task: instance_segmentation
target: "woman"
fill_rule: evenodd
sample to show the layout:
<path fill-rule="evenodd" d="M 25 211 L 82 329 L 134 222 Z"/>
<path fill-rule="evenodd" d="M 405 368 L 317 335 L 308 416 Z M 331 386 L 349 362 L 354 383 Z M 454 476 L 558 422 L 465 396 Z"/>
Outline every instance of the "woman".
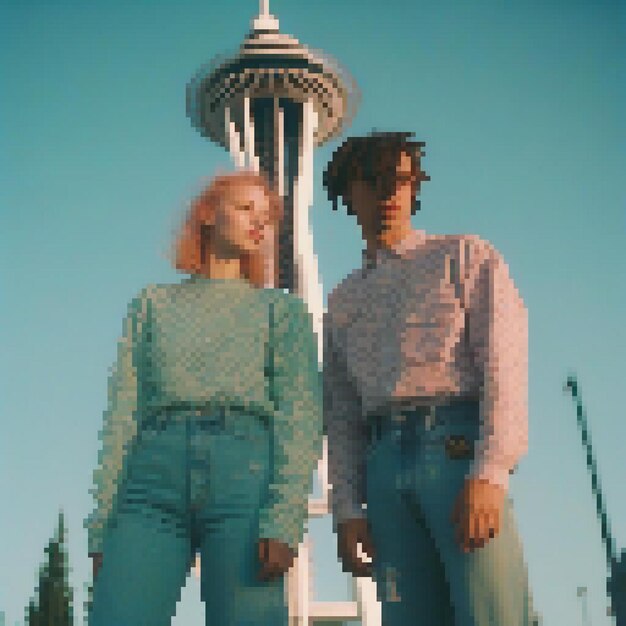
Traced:
<path fill-rule="evenodd" d="M 92 626 L 154 626 L 170 624 L 188 570 L 197 550 L 201 555 L 201 593 L 207 609 L 207 624 L 218 626 L 288 624 L 283 582 L 302 535 L 312 472 L 321 450 L 321 403 L 315 342 L 307 309 L 299 299 L 280 290 L 262 288 L 274 255 L 274 233 L 280 214 L 280 203 L 261 176 L 244 172 L 217 177 L 193 204 L 176 245 L 176 268 L 192 276 L 178 284 L 148 286 L 131 302 L 109 387 L 109 407 L 105 414 L 99 468 L 94 472 L 96 507 L 88 522 L 89 550 L 94 565 L 94 591 L 90 622 Z"/>

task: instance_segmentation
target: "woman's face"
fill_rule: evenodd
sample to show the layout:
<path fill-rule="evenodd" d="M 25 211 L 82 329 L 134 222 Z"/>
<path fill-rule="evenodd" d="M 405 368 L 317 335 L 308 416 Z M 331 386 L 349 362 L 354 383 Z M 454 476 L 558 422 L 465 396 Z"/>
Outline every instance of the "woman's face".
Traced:
<path fill-rule="evenodd" d="M 268 233 L 270 224 L 270 202 L 263 189 L 257 186 L 243 183 L 233 185 L 227 188 L 220 202 L 215 210 L 212 248 L 215 252 L 230 256 L 245 253 L 252 253 L 258 251 Z"/>

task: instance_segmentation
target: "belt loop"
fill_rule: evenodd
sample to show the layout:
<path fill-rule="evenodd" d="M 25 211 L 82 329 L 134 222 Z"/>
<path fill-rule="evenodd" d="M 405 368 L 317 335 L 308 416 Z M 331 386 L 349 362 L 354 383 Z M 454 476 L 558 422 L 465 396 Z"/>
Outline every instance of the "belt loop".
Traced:
<path fill-rule="evenodd" d="M 381 440 L 382 436 L 382 419 L 380 415 L 369 416 L 367 423 L 368 425 L 367 431 L 370 445 Z"/>
<path fill-rule="evenodd" d="M 438 417 L 437 406 L 433 404 L 434 405 L 429 405 L 427 410 L 424 414 L 424 426 L 425 430 L 429 431 L 433 429 L 437 425 Z"/>

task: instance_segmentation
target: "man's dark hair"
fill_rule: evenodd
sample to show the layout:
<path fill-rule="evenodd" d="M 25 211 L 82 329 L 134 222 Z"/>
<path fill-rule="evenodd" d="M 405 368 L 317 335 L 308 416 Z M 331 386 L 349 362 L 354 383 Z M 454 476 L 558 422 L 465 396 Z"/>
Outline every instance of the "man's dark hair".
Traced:
<path fill-rule="evenodd" d="M 411 141 L 414 133 L 408 132 L 380 132 L 374 131 L 363 137 L 350 137 L 336 149 L 323 174 L 323 183 L 334 210 L 337 210 L 338 200 L 340 196 L 349 214 L 355 213 L 346 198 L 351 182 L 358 180 L 363 180 L 376 186 L 377 191 L 382 198 L 389 197 L 395 190 L 396 169 L 403 151 L 410 155 L 412 163 L 413 193 L 415 198 L 418 194 L 421 182 L 431 178 L 421 169 L 420 161 L 424 153 L 422 149 L 426 142 Z M 413 212 L 419 209 L 419 200 L 415 199 Z"/>

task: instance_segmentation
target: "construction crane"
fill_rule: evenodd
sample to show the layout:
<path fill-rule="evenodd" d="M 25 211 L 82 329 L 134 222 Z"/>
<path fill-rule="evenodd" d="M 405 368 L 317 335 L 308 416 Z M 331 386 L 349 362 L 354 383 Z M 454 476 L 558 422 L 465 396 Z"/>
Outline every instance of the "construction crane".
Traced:
<path fill-rule="evenodd" d="M 577 421 L 581 434 L 582 442 L 586 455 L 587 467 L 591 477 L 591 487 L 596 506 L 596 512 L 600 521 L 601 537 L 604 546 L 608 572 L 607 583 L 607 592 L 610 603 L 611 613 L 616 618 L 616 626 L 626 626 L 626 549 L 617 554 L 614 538 L 611 533 L 604 497 L 601 488 L 597 465 L 592 446 L 591 438 L 586 415 L 576 375 L 569 375 L 565 385 L 565 392 L 569 391 L 576 405 Z"/>

